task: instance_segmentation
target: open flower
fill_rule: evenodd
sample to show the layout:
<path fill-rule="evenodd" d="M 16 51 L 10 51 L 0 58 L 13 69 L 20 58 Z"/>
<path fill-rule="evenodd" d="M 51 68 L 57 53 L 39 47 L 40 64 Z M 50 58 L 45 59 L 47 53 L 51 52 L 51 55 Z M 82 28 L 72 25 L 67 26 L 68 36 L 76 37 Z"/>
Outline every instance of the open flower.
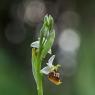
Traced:
<path fill-rule="evenodd" d="M 55 55 L 52 55 L 48 61 L 48 63 L 45 63 L 48 65 L 42 69 L 41 70 L 40 72 L 46 75 L 47 75 L 51 72 L 55 70 L 57 71 L 58 67 L 60 67 L 60 65 L 59 64 L 55 66 L 52 64 L 55 57 Z"/>
<path fill-rule="evenodd" d="M 39 48 L 39 41 L 36 41 L 32 43 L 31 44 L 30 46 L 34 48 Z M 47 52 L 50 54 L 52 53 L 51 49 Z"/>
<path fill-rule="evenodd" d="M 57 65 L 55 66 L 52 64 L 55 57 L 55 55 L 54 55 L 51 57 L 50 58 L 48 61 L 48 63 L 45 63 L 49 66 L 44 67 L 40 72 L 47 75 L 49 80 L 54 84 L 56 85 L 60 85 L 62 83 L 60 79 L 60 73 L 58 71 L 58 67 L 60 67 L 60 65 Z"/>

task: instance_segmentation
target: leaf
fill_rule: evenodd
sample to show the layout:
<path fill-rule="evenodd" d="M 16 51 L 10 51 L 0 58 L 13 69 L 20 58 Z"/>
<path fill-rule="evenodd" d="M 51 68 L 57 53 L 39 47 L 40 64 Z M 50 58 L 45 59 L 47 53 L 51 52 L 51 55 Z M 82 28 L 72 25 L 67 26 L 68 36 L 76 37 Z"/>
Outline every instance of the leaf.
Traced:
<path fill-rule="evenodd" d="M 35 48 L 32 48 L 32 70 L 34 78 L 37 84 L 37 71 L 36 73 L 37 65 L 37 59 L 36 52 Z"/>
<path fill-rule="evenodd" d="M 53 44 L 55 36 L 55 31 L 54 31 L 52 32 L 51 32 L 49 37 L 48 37 L 47 41 L 44 46 L 42 51 L 41 56 L 42 58 L 46 58 L 44 57 L 46 56 L 48 52 L 51 48 Z"/>

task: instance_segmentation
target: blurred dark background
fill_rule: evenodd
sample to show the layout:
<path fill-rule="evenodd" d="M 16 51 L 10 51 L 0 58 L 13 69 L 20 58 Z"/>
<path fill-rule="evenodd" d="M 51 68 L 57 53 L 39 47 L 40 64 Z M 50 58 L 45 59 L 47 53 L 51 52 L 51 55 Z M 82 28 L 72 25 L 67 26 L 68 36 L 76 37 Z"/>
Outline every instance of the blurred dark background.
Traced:
<path fill-rule="evenodd" d="M 61 72 L 60 70 L 63 83 L 59 86 L 56 86 L 49 81 L 48 80 L 46 76 L 45 76 L 43 81 L 44 83 L 44 95 L 95 95 L 95 1 L 93 0 L 40 0 L 0 0 L 0 95 L 37 95 L 36 86 L 32 73 L 31 62 L 31 49 L 30 45 L 33 41 L 37 40 L 41 26 L 42 26 L 42 21 L 45 14 L 50 14 L 53 16 L 55 23 L 54 27 L 56 32 L 56 36 L 55 41 L 52 48 L 53 52 L 53 54 L 56 54 L 56 58 L 54 62 L 60 64 L 62 68 Z"/>

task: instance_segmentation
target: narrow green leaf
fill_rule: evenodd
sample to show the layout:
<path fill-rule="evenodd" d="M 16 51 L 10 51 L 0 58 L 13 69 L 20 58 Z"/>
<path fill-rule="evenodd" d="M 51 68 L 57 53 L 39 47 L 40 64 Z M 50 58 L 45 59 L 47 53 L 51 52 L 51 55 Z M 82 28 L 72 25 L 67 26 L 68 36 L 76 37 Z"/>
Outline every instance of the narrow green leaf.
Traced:
<path fill-rule="evenodd" d="M 37 84 L 37 71 L 36 73 L 37 65 L 37 60 L 35 48 L 32 48 L 32 70 L 34 78 Z"/>

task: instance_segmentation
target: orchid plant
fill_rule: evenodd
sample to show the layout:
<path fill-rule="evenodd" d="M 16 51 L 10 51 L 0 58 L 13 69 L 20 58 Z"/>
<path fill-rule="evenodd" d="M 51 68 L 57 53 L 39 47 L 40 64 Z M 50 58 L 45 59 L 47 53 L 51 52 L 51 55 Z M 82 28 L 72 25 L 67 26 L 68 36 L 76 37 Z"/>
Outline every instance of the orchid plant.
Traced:
<path fill-rule="evenodd" d="M 47 66 L 42 69 L 41 67 L 42 63 L 42 62 L 48 53 L 51 54 L 52 54 L 51 48 L 53 44 L 55 36 L 55 32 L 53 28 L 54 24 L 54 21 L 51 15 L 46 15 L 44 18 L 43 25 L 40 31 L 40 35 L 38 39 L 38 41 L 36 41 L 32 43 L 31 42 L 32 52 L 32 70 L 33 74 L 37 87 L 38 95 L 43 95 L 43 83 L 42 85 L 43 74 L 47 75 L 50 81 L 57 85 L 61 84 L 60 78 L 60 74 L 58 72 L 58 68 L 61 66 L 57 64 L 58 65 L 53 65 L 53 61 L 55 57 L 55 55 L 52 55 L 48 61 Z"/>

